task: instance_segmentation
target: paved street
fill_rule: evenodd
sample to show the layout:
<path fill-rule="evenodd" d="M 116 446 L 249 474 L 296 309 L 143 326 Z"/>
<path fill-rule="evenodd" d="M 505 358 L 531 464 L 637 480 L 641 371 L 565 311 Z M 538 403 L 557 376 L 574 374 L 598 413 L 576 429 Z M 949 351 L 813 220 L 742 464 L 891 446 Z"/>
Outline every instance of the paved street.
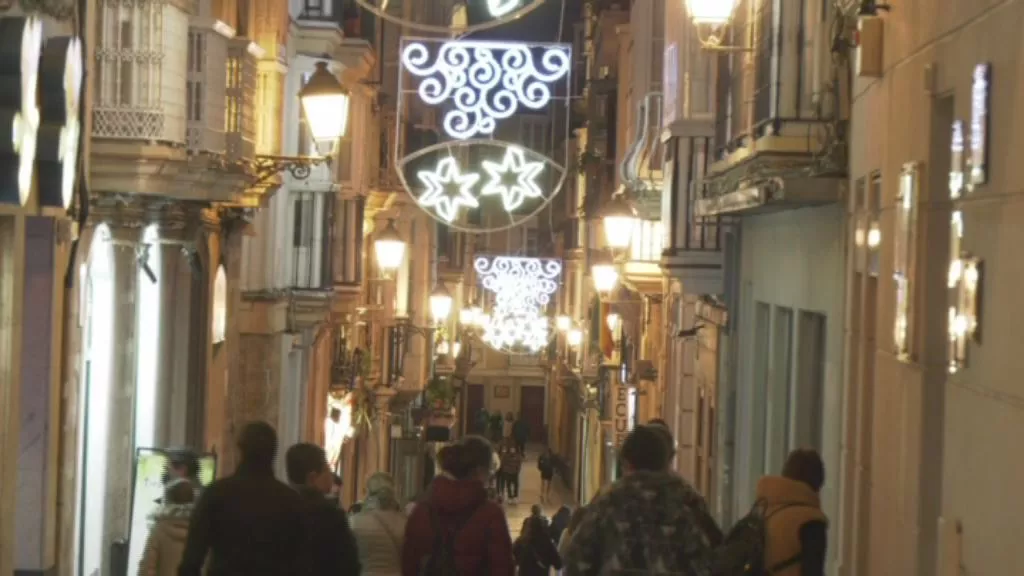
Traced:
<path fill-rule="evenodd" d="M 527 451 L 527 457 L 523 464 L 520 479 L 520 496 L 517 505 L 505 504 L 511 537 L 514 541 L 518 536 L 523 522 L 530 514 L 531 505 L 540 503 L 540 474 L 537 468 L 537 460 L 541 452 L 541 446 L 528 446 Z M 551 502 L 544 505 L 544 514 L 550 519 L 562 504 L 563 498 L 568 500 L 567 489 L 561 484 L 561 480 L 556 475 L 551 492 Z"/>

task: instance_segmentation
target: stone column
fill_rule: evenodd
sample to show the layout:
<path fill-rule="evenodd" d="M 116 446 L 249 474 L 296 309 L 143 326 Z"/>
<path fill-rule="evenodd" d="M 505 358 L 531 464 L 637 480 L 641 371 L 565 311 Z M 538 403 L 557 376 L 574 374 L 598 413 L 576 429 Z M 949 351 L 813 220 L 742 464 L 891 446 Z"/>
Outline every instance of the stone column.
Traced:
<path fill-rule="evenodd" d="M 366 464 L 367 477 L 376 472 L 390 472 L 390 424 L 391 420 L 389 411 L 391 402 L 397 393 L 394 389 L 381 386 L 374 389 L 373 394 L 373 427 L 368 438 L 368 452 L 370 456 Z"/>
<path fill-rule="evenodd" d="M 137 327 L 138 267 L 137 254 L 143 222 L 142 213 L 129 206 L 119 206 L 103 216 L 109 230 L 114 278 L 111 361 L 110 370 L 110 392 L 107 455 L 106 490 L 107 494 L 103 542 L 107 547 L 115 540 L 125 537 L 129 532 L 131 483 L 134 458 L 135 405 L 137 372 Z M 104 559 L 108 559 L 109 549 L 103 551 Z M 103 565 L 109 565 L 109 560 L 104 560 Z"/>
<path fill-rule="evenodd" d="M 191 357 L 190 352 L 192 309 L 192 283 L 197 280 L 188 261 L 187 250 L 191 250 L 197 235 L 195 223 L 189 221 L 189 214 L 176 206 L 166 206 L 153 215 L 153 222 L 157 227 L 158 239 L 148 246 L 151 264 L 157 277 L 159 288 L 159 310 L 157 366 L 156 371 L 156 420 L 154 424 L 154 443 L 159 447 L 183 446 L 187 444 L 187 422 L 190 411 L 189 385 Z"/>

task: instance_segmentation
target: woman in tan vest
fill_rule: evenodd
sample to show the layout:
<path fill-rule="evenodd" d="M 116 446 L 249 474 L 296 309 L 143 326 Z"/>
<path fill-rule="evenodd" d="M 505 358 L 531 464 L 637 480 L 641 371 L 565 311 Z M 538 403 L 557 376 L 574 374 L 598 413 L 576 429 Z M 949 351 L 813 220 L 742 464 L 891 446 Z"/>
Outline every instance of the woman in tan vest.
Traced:
<path fill-rule="evenodd" d="M 827 519 L 821 509 L 819 493 L 824 483 L 824 464 L 816 451 L 799 449 L 790 454 L 784 466 L 782 476 L 766 476 L 759 481 L 756 489 L 757 499 L 763 501 L 765 506 L 765 554 L 764 565 L 775 576 L 823 576 L 827 541 Z"/>

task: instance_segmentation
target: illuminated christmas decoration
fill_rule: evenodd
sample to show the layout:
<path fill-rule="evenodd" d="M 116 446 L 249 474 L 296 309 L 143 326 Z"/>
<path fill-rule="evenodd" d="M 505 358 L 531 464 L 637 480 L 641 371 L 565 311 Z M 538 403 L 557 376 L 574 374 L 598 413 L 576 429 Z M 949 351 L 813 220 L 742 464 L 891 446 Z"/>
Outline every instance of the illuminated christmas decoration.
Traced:
<path fill-rule="evenodd" d="M 493 135 L 498 121 L 511 117 L 523 108 L 539 111 L 551 102 L 553 94 L 550 84 L 562 79 L 568 79 L 571 61 L 571 46 L 567 44 L 536 44 L 484 41 L 445 41 L 433 50 L 431 40 L 415 40 L 405 45 L 400 56 L 403 70 L 421 79 L 416 91 L 424 104 L 444 106 L 447 110 L 442 123 L 445 131 L 450 137 L 459 140 Z"/>
<path fill-rule="evenodd" d="M 516 9 L 519 5 L 519 0 L 488 0 L 487 4 L 490 12 L 491 16 L 496 18 L 504 16 Z"/>
<path fill-rule="evenodd" d="M 25 205 L 32 188 L 40 113 L 38 105 L 38 73 L 43 44 L 42 22 L 33 16 L 0 18 L 0 36 L 11 39 L 2 64 L 9 73 L 5 77 L 8 84 L 0 93 L 0 126 L 10 136 L 10 140 L 0 139 L 0 168 L 7 176 L 0 192 L 0 201 Z"/>
<path fill-rule="evenodd" d="M 378 17 L 407 29 L 443 34 L 449 37 L 453 34 L 464 35 L 491 29 L 520 18 L 542 6 L 546 0 L 486 0 L 486 7 L 491 19 L 471 24 L 467 23 L 465 18 L 460 19 L 454 18 L 444 24 L 429 23 L 417 21 L 417 16 L 424 20 L 422 11 L 407 9 L 410 3 L 391 0 L 354 0 L 358 5 Z M 464 9 L 468 2 L 455 3 L 455 10 Z M 416 2 L 413 6 L 418 7 L 421 2 Z"/>
<path fill-rule="evenodd" d="M 401 158 L 397 172 L 400 181 L 419 206 L 440 222 L 454 229 L 472 233 L 503 230 L 519 226 L 537 215 L 561 189 L 566 179 L 566 168 L 543 154 L 505 141 L 472 139 L 449 141 L 425 147 Z M 482 217 L 471 219 L 460 217 L 472 211 Z M 437 167 L 424 170 L 435 162 Z"/>
<path fill-rule="evenodd" d="M 39 76 L 40 87 L 41 123 L 39 127 L 36 160 L 38 171 L 40 203 L 44 205 L 68 208 L 72 199 L 78 162 L 80 131 L 79 113 L 83 76 L 83 56 L 81 42 L 72 36 L 48 39 L 43 51 Z"/>
<path fill-rule="evenodd" d="M 480 320 L 483 331 L 482 340 L 498 351 L 513 352 L 523 350 L 532 353 L 540 352 L 550 341 L 550 320 L 544 312 L 558 287 L 558 281 L 562 271 L 562 264 L 559 260 L 500 256 L 496 257 L 478 257 L 473 264 L 483 288 L 495 295 L 495 303 L 490 315 Z"/>
<path fill-rule="evenodd" d="M 492 195 L 501 194 L 505 211 L 512 211 L 517 209 L 522 205 L 525 198 L 539 198 L 543 196 L 542 191 L 535 181 L 545 165 L 541 162 L 526 162 L 522 148 L 517 147 L 509 147 L 503 160 L 500 164 L 486 159 L 481 164 L 490 177 L 490 181 L 483 188 L 481 195 Z M 514 182 L 508 183 L 509 175 L 514 176 Z"/>
<path fill-rule="evenodd" d="M 417 176 L 428 189 L 417 200 L 423 207 L 434 208 L 437 214 L 448 222 L 453 221 L 458 213 L 459 206 L 463 205 L 475 208 L 479 206 L 477 199 L 472 193 L 472 189 L 480 179 L 480 175 L 475 173 L 461 173 L 455 159 L 450 156 L 441 160 L 435 171 L 420 171 Z M 455 195 L 449 195 L 454 187 Z"/>

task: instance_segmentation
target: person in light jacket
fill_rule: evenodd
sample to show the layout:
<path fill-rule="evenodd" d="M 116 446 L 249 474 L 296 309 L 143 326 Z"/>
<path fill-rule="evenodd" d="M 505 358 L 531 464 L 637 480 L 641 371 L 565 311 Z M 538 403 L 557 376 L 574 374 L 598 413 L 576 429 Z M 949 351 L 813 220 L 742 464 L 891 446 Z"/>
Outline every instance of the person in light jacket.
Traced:
<path fill-rule="evenodd" d="M 401 559 L 406 520 L 406 516 L 396 498 L 393 478 L 388 473 L 376 473 L 367 480 L 367 494 L 361 511 L 350 518 L 351 527 L 358 546 L 363 576 L 399 576 L 401 572 Z"/>
<path fill-rule="evenodd" d="M 139 576 L 176 576 L 185 547 L 195 494 L 194 484 L 185 478 L 169 479 L 165 487 L 161 505 L 151 516 L 152 523 L 139 566 Z"/>

